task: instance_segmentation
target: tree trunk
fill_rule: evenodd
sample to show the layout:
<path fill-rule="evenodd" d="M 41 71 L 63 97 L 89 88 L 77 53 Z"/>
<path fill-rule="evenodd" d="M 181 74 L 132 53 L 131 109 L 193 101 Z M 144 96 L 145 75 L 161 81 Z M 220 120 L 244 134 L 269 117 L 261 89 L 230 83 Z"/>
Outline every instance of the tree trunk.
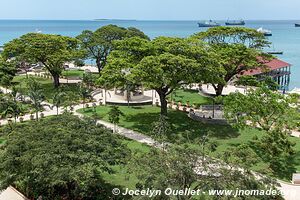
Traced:
<path fill-rule="evenodd" d="M 99 75 L 101 73 L 102 69 L 101 61 L 102 60 L 98 59 L 97 58 L 96 63 L 98 69 Z"/>
<path fill-rule="evenodd" d="M 54 82 L 54 87 L 57 88 L 60 86 L 59 77 L 59 76 L 60 75 L 56 74 L 51 75 L 53 76 L 53 82 L 54 80 L 53 84 Z"/>
<path fill-rule="evenodd" d="M 214 87 L 214 88 L 216 92 L 216 96 L 221 96 L 223 91 L 224 85 L 217 84 L 219 85 L 215 86 Z"/>
<path fill-rule="evenodd" d="M 166 92 L 159 90 L 157 90 L 158 95 L 159 94 L 161 105 L 161 115 L 166 116 L 167 116 L 167 105 L 166 96 Z"/>
<path fill-rule="evenodd" d="M 39 117 L 38 116 L 38 110 L 36 113 L 36 120 L 37 122 Z"/>
<path fill-rule="evenodd" d="M 59 106 L 56 106 L 57 110 L 57 117 L 59 113 Z"/>

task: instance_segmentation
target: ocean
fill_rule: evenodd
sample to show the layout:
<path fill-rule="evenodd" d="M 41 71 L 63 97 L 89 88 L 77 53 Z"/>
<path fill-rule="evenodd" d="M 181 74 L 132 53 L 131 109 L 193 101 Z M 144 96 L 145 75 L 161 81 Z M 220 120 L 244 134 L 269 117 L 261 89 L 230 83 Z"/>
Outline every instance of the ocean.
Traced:
<path fill-rule="evenodd" d="M 170 36 L 185 37 L 207 29 L 208 28 L 199 28 L 197 24 L 198 21 L 146 21 L 124 20 L 98 20 L 100 21 L 60 20 L 0 20 L 0 46 L 11 40 L 29 32 L 34 32 L 41 31 L 42 33 L 63 35 L 75 37 L 84 30 L 95 30 L 100 27 L 105 25 L 112 24 L 125 27 L 135 27 L 146 33 L 149 37 L 154 38 L 158 36 Z M 294 89 L 295 87 L 300 88 L 300 28 L 296 28 L 294 25 L 297 21 L 285 21 L 246 21 L 246 27 L 254 28 L 257 29 L 261 27 L 271 30 L 274 35 L 268 38 L 272 44 L 271 49 L 275 48 L 276 50 L 285 52 L 277 57 L 291 64 L 292 64 L 292 72 L 290 85 L 290 89 Z M 224 24 L 226 21 L 219 21 Z"/>

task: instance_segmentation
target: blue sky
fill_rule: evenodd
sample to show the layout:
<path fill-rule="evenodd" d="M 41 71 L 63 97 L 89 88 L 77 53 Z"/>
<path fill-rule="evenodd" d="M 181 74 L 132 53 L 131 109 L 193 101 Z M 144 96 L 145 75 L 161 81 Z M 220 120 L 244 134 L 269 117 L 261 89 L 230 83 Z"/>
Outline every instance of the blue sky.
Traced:
<path fill-rule="evenodd" d="M 1 0 L 0 4 L 1 6 L 0 19 L 100 19 L 104 18 L 111 19 L 127 19 L 150 20 L 187 20 L 210 19 L 241 19 L 300 19 L 300 0 L 105 0 L 17 0 Z"/>

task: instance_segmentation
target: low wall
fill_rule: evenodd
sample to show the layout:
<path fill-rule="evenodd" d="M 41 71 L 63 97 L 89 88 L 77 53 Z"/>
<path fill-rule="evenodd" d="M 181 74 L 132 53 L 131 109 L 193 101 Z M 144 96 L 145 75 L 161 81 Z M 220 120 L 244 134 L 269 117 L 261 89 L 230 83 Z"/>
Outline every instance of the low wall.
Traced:
<path fill-rule="evenodd" d="M 213 118 L 215 119 L 209 118 L 204 118 L 203 116 L 199 116 L 192 112 L 190 112 L 188 116 L 192 119 L 196 121 L 202 122 L 203 123 L 212 124 L 227 125 L 228 123 L 226 119 L 219 119 Z"/>

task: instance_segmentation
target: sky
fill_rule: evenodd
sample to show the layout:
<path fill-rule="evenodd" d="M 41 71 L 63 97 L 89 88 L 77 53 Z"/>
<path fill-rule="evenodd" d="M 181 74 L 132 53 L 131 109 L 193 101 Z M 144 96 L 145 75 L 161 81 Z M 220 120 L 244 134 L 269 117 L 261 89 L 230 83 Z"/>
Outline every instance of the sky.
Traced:
<path fill-rule="evenodd" d="M 124 19 L 147 20 L 189 20 L 212 19 L 218 20 L 223 19 L 243 19 L 247 20 L 270 19 L 279 20 L 300 19 L 300 0 L 104 0 L 16 0 L 0 0 L 0 19 L 34 19 L 41 20 L 45 19 L 62 20 L 81 20 L 104 19 Z"/>

